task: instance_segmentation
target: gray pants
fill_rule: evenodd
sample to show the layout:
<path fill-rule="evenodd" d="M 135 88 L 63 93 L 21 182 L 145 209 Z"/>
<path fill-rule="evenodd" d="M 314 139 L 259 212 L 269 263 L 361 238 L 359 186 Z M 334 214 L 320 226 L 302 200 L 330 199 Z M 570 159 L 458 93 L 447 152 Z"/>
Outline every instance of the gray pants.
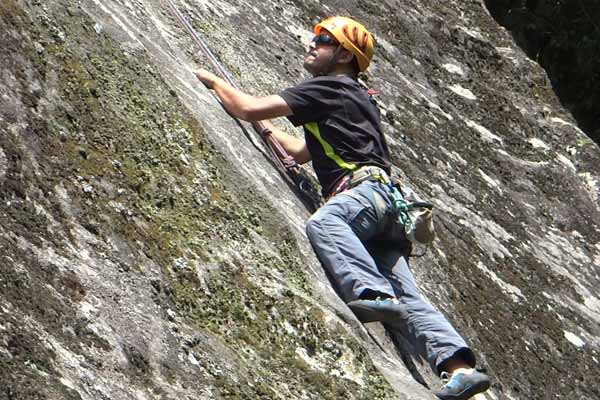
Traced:
<path fill-rule="evenodd" d="M 475 357 L 463 339 L 441 313 L 423 299 L 408 265 L 407 251 L 408 243 L 398 226 L 393 223 L 395 218 L 389 187 L 378 182 L 366 181 L 354 188 L 333 197 L 308 220 L 306 228 L 308 237 L 319 259 L 325 268 L 344 301 L 348 302 L 359 298 L 367 292 L 397 297 L 404 312 L 398 322 L 389 325 L 391 329 L 399 331 L 429 363 L 432 369 L 439 374 L 439 367 L 448 359 L 455 356 L 461 357 L 470 365 L 475 366 Z"/>

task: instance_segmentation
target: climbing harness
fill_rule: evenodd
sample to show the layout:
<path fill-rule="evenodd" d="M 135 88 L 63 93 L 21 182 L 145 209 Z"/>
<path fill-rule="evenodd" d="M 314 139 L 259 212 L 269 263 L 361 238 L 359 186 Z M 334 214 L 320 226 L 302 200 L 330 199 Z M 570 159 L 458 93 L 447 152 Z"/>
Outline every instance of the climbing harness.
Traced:
<path fill-rule="evenodd" d="M 311 212 L 319 208 L 322 204 L 322 198 L 319 193 L 318 186 L 316 179 L 293 159 L 273 136 L 271 130 L 265 126 L 261 121 L 251 123 L 255 131 L 259 134 L 266 146 L 270 154 L 270 159 L 274 164 L 286 182 L 297 189 L 304 204 L 309 208 Z M 218 60 L 206 43 L 199 35 L 175 5 L 172 0 L 164 0 L 167 4 L 172 14 L 189 34 L 196 45 L 207 58 L 220 76 L 228 83 L 238 90 L 239 88 L 235 81 L 227 70 Z"/>
<path fill-rule="evenodd" d="M 399 182 L 392 180 L 383 169 L 375 166 L 364 166 L 349 173 L 338 183 L 329 198 L 355 187 L 366 181 L 372 181 L 379 182 L 387 186 L 390 190 L 391 195 L 398 224 L 403 227 L 406 237 L 412 242 L 427 244 L 434 240 L 435 235 L 431 218 L 432 214 L 433 204 L 420 200 L 411 189 L 405 188 L 401 188 Z"/>

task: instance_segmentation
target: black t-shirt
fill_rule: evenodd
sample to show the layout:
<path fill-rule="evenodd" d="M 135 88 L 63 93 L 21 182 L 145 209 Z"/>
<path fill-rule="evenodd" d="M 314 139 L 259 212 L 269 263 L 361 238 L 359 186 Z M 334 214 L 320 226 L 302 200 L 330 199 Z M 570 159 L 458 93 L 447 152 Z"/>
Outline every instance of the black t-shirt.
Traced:
<path fill-rule="evenodd" d="M 346 76 L 324 76 L 312 78 L 285 90 L 280 94 L 294 113 L 287 118 L 296 126 L 303 125 L 308 149 L 312 157 L 313 167 L 321 184 L 324 197 L 329 195 L 339 180 L 349 172 L 366 165 L 378 166 L 389 173 L 391 166 L 389 152 L 385 139 L 381 131 L 379 110 L 363 87 L 355 80 Z"/>

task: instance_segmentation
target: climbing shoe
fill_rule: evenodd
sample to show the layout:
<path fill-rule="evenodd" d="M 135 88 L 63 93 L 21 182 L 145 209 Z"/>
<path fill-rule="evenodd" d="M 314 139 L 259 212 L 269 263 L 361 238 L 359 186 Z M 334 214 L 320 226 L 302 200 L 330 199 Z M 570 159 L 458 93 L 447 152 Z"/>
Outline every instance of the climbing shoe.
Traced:
<path fill-rule="evenodd" d="M 490 386 L 490 378 L 485 374 L 475 369 L 459 368 L 452 373 L 442 372 L 441 379 L 445 382 L 443 386 L 433 393 L 440 399 L 445 400 L 466 400 L 479 393 L 486 391 Z"/>
<path fill-rule="evenodd" d="M 354 300 L 348 303 L 347 304 L 361 322 L 365 323 L 377 321 L 391 323 L 397 321 L 401 314 L 402 310 L 397 299 L 393 298 L 377 298 L 373 300 L 363 299 Z"/>

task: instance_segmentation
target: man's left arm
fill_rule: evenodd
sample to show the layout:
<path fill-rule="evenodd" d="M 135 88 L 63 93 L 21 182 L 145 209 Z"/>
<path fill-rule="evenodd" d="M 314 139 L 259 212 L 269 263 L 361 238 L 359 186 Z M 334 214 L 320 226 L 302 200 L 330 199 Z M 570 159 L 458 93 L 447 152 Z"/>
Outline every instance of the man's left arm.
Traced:
<path fill-rule="evenodd" d="M 203 69 L 199 69 L 194 72 L 198 79 L 204 83 L 207 87 L 215 91 L 225 107 L 234 117 L 247 121 L 257 121 L 292 115 L 293 113 L 289 106 L 281 96 L 277 95 L 273 95 L 262 97 L 256 97 L 245 93 L 235 88 L 221 78 L 210 72 Z"/>

